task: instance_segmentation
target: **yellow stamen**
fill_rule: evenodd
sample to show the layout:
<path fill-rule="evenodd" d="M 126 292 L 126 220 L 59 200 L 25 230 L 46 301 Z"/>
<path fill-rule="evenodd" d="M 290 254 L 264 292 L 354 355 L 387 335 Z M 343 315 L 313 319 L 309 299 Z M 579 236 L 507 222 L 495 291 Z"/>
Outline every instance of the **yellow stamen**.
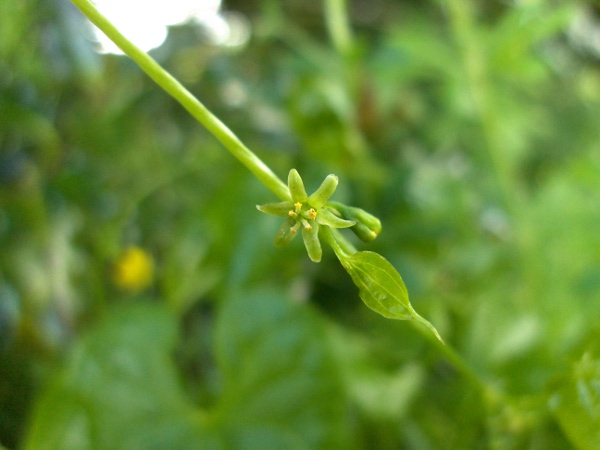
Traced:
<path fill-rule="evenodd" d="M 291 233 L 295 234 L 297 231 L 294 227 L 291 227 L 290 230 Z"/>
<path fill-rule="evenodd" d="M 316 220 L 317 213 L 315 209 L 313 208 L 311 208 L 308 212 L 309 215 L 312 220 Z"/>
<path fill-rule="evenodd" d="M 312 227 L 306 219 L 301 219 L 301 221 L 304 226 L 305 230 L 307 230 L 307 231 L 312 229 Z"/>
<path fill-rule="evenodd" d="M 288 213 L 289 216 L 293 218 L 296 218 L 297 217 L 297 213 L 292 210 L 291 209 Z"/>

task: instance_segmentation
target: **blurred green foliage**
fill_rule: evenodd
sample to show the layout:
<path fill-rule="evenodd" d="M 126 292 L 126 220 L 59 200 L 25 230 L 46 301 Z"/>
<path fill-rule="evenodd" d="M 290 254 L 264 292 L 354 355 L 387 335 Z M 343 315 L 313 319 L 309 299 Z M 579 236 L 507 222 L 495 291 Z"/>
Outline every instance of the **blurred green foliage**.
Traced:
<path fill-rule="evenodd" d="M 151 53 L 283 177 L 295 166 L 312 192 L 329 172 L 341 178 L 334 199 L 362 207 L 380 217 L 384 228 L 376 241 L 358 248 L 382 252 L 402 274 L 416 310 L 431 321 L 468 370 L 446 357 L 406 322 L 388 321 L 364 307 L 352 282 L 328 249 L 319 265 L 309 262 L 299 240 L 281 251 L 271 244 L 280 220 L 258 213 L 254 205 L 274 201 L 273 196 L 192 119 L 124 57 L 95 54 L 83 17 L 66 0 L 0 0 L 0 401 L 0 443 L 8 448 L 152 448 L 597 449 L 600 445 L 600 364 L 598 320 L 600 313 L 600 56 L 595 37 L 600 31 L 600 12 L 595 2 L 547 0 L 512 1 L 349 1 L 348 13 L 353 34 L 349 49 L 330 38 L 321 0 L 227 2 L 224 9 L 244 13 L 252 27 L 252 39 L 240 48 L 214 46 L 190 26 L 173 27 L 168 42 Z M 133 247 L 141 257 L 130 273 L 151 276 L 149 285 L 118 283 L 114 271 Z"/>

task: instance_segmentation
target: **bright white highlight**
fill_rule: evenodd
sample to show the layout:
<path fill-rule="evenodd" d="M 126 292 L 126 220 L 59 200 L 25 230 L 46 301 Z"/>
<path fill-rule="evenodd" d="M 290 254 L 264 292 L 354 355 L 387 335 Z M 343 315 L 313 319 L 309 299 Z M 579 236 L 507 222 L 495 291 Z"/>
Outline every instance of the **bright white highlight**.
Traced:
<path fill-rule="evenodd" d="M 167 37 L 168 32 L 167 27 L 173 25 L 182 24 L 191 20 L 196 20 L 203 23 L 212 20 L 218 20 L 218 16 L 221 0 L 156 0 L 152 1 L 144 0 L 94 0 L 97 7 L 127 38 L 144 51 L 148 51 L 161 45 Z M 122 54 L 121 50 L 116 47 L 101 31 L 95 28 L 95 34 L 100 47 L 99 52 Z"/>

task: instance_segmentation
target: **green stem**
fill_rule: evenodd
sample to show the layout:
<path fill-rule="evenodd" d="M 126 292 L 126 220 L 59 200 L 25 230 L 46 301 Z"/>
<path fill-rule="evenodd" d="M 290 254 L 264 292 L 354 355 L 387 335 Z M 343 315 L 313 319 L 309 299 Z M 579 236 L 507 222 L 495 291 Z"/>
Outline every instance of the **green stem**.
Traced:
<path fill-rule="evenodd" d="M 331 246 L 339 260 L 343 265 L 343 260 L 348 257 L 357 252 L 356 248 L 336 229 L 325 226 L 319 228 L 320 236 Z"/>
<path fill-rule="evenodd" d="M 178 102 L 211 133 L 268 188 L 282 200 L 291 200 L 288 188 L 271 170 L 268 166 L 241 142 L 237 136 L 174 78 L 154 60 L 121 34 L 107 18 L 101 14 L 89 0 L 71 0 L 93 24 L 103 32 L 149 76 L 163 89 Z M 327 18 L 332 39 L 337 50 L 343 55 L 347 55 L 351 48 L 352 40 L 347 18 L 345 0 L 326 0 Z M 425 335 L 456 368 L 460 372 L 474 384 L 480 387 L 489 399 L 497 401 L 499 394 L 483 382 L 480 378 L 453 349 L 437 340 L 430 332 L 423 329 Z M 331 230 L 327 227 L 323 227 L 322 236 L 331 246 L 340 260 L 356 252 L 355 247 L 336 230 Z"/>
<path fill-rule="evenodd" d="M 416 326 L 418 332 L 432 344 L 452 365 L 469 383 L 481 391 L 488 404 L 494 407 L 503 401 L 503 395 L 494 388 L 485 382 L 479 374 L 468 365 L 458 352 L 442 341 L 434 327 L 421 326 L 425 324 L 420 321 L 421 325 Z M 357 251 L 343 236 L 337 229 L 332 229 L 329 227 L 322 227 L 320 230 L 321 237 L 331 246 L 339 260 L 344 266 L 344 260 Z M 414 324 L 419 321 L 410 321 Z M 346 244 L 351 247 L 345 248 Z"/>
<path fill-rule="evenodd" d="M 93 24 L 97 27 L 140 67 L 151 78 L 163 89 L 176 100 L 211 133 L 243 164 L 269 189 L 282 200 L 289 200 L 290 196 L 287 186 L 274 174 L 268 166 L 240 141 L 235 134 L 172 76 L 147 54 L 137 47 L 117 30 L 115 26 L 88 0 L 71 0 Z"/>
<path fill-rule="evenodd" d="M 512 178 L 513 170 L 511 160 L 504 147 L 504 140 L 500 128 L 489 79 L 489 70 L 485 50 L 482 43 L 481 34 L 475 23 L 475 4 L 470 0 L 444 0 L 443 4 L 447 7 L 448 14 L 457 46 L 459 50 L 473 102 L 480 121 L 490 167 L 506 207 L 510 208 L 514 182 Z"/>
<path fill-rule="evenodd" d="M 501 121 L 498 112 L 497 99 L 500 94 L 494 91 L 490 76 L 490 64 L 482 35 L 486 31 L 476 21 L 479 3 L 472 0 L 442 0 L 441 2 L 446 8 L 455 40 L 461 56 L 467 82 L 478 113 L 490 171 L 495 184 L 500 195 L 503 207 L 510 216 L 514 235 L 514 245 L 523 276 L 524 293 L 516 301 L 515 306 L 522 310 L 536 308 L 535 299 L 542 288 L 542 279 L 532 267 L 536 267 L 539 259 L 535 232 L 530 223 L 529 207 L 520 185 L 517 171 L 519 161 L 503 134 Z"/>
<path fill-rule="evenodd" d="M 444 343 L 433 335 L 429 329 L 418 324 L 416 327 L 420 334 L 431 343 L 460 374 L 472 385 L 481 391 L 482 395 L 487 401 L 490 406 L 494 407 L 504 401 L 504 395 L 496 389 L 484 381 L 482 377 L 473 369 L 467 363 L 457 351 L 449 345 Z M 416 322 L 411 323 L 416 324 Z"/>
<path fill-rule="evenodd" d="M 353 46 L 351 29 L 349 25 L 349 20 L 347 10 L 347 0 L 325 0 L 324 4 L 325 10 L 325 17 L 329 33 L 334 46 L 341 55 L 346 57 L 350 55 Z"/>

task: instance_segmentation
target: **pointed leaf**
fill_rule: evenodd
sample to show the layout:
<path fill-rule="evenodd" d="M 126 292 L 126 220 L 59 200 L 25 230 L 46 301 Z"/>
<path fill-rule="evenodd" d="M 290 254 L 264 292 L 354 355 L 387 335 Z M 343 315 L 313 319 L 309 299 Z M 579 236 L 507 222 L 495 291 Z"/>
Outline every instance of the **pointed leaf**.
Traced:
<path fill-rule="evenodd" d="M 379 254 L 367 251 L 363 251 L 340 259 L 344 267 L 351 276 L 355 284 L 359 289 L 359 294 L 364 303 L 371 309 L 387 318 L 402 320 L 415 320 L 423 324 L 431 330 L 439 340 L 443 342 L 439 334 L 432 324 L 416 313 L 410 304 L 407 289 L 400 275 L 391 264 Z"/>

